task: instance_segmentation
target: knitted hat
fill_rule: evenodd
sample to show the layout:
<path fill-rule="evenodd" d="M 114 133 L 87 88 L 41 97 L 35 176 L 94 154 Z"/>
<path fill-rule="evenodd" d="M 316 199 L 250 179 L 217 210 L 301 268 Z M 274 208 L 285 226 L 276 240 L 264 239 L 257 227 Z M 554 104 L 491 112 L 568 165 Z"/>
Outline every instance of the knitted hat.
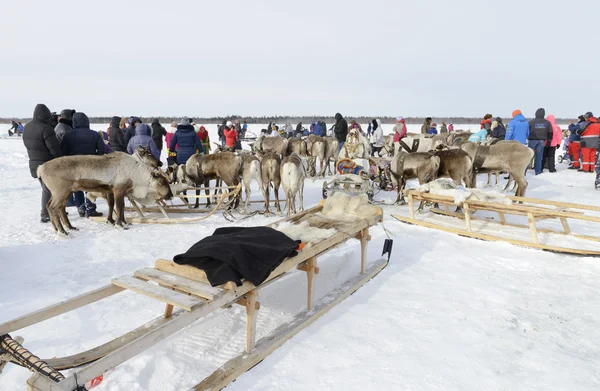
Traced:
<path fill-rule="evenodd" d="M 179 125 L 190 125 L 189 120 L 187 117 L 184 117 L 180 120 Z"/>
<path fill-rule="evenodd" d="M 438 125 L 436 123 L 432 123 L 431 125 L 432 127 L 436 127 Z"/>
<path fill-rule="evenodd" d="M 396 118 L 397 122 L 402 122 L 404 119 L 404 117 L 400 116 L 399 116 Z"/>
<path fill-rule="evenodd" d="M 521 110 L 517 110 L 519 109 L 515 110 L 512 112 L 512 116 L 513 118 L 520 114 L 522 114 Z"/>
<path fill-rule="evenodd" d="M 177 127 L 177 121 L 172 121 L 171 126 L 172 127 Z"/>

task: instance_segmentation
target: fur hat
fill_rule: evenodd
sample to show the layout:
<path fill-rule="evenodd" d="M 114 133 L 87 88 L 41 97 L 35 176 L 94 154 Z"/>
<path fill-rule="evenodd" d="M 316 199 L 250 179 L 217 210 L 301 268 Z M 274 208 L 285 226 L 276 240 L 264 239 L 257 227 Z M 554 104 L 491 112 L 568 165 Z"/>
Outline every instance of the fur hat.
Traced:
<path fill-rule="evenodd" d="M 396 118 L 397 122 L 399 122 L 399 123 L 403 121 L 404 121 L 404 117 L 400 116 L 399 116 L 397 117 Z"/>
<path fill-rule="evenodd" d="M 520 114 L 522 114 L 521 110 L 517 110 L 519 109 L 515 110 L 512 112 L 512 116 L 513 118 Z"/>

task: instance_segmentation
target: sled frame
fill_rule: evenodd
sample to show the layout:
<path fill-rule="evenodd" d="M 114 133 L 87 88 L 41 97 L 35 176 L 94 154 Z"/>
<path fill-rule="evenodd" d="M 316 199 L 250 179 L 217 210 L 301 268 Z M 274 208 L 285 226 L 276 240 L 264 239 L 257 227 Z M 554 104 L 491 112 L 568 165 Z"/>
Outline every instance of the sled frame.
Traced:
<path fill-rule="evenodd" d="M 391 215 L 398 220 L 407 223 L 435 229 L 468 237 L 490 241 L 502 241 L 516 245 L 555 252 L 589 256 L 600 256 L 600 251 L 556 246 L 540 243 L 538 233 L 546 233 L 568 235 L 589 241 L 600 242 L 600 237 L 576 234 L 572 232 L 568 219 L 584 221 L 591 223 L 600 223 L 600 217 L 586 214 L 591 211 L 600 211 L 600 207 L 589 205 L 522 197 L 508 197 L 515 203 L 508 205 L 471 200 L 467 200 L 461 205 L 463 209 L 462 213 L 450 211 L 450 208 L 457 206 L 452 197 L 437 195 L 405 189 L 404 194 L 408 197 L 409 217 Z M 430 202 L 440 204 L 443 208 L 430 208 L 432 213 L 453 217 L 463 220 L 465 224 L 464 229 L 444 225 L 415 218 L 415 201 Z M 488 223 L 519 228 L 528 229 L 530 240 L 516 239 L 485 233 L 475 232 L 472 227 L 472 221 L 484 221 Z M 563 227 L 562 231 L 537 227 L 536 222 L 546 219 L 558 219 Z M 478 210 L 494 212 L 498 215 L 498 219 L 489 219 L 472 216 L 470 212 Z M 505 215 L 527 216 L 527 225 L 508 223 Z"/>
<path fill-rule="evenodd" d="M 387 260 L 380 259 L 367 269 L 366 264 L 366 247 L 370 239 L 369 228 L 383 220 L 382 209 L 372 221 L 362 220 L 322 241 L 304 249 L 297 255 L 283 261 L 258 288 L 246 280 L 240 287 L 231 282 L 218 287 L 211 287 L 203 271 L 194 267 L 176 264 L 167 260 L 157 260 L 154 268 L 147 268 L 136 271 L 133 276 L 125 276 L 113 279 L 111 284 L 5 323 L 0 325 L 0 336 L 57 316 L 126 290 L 130 290 L 153 298 L 166 304 L 164 315 L 153 320 L 120 337 L 92 349 L 70 356 L 39 361 L 55 370 L 76 369 L 58 383 L 38 373 L 34 373 L 27 382 L 29 390 L 52 391 L 71 391 L 112 369 L 219 308 L 239 304 L 246 307 L 247 319 L 247 337 L 246 352 L 242 356 L 249 359 L 234 358 L 218 371 L 219 384 L 231 382 L 244 371 L 253 366 L 294 335 L 314 321 L 381 271 L 387 264 Z M 292 322 L 281 326 L 271 338 L 261 339 L 255 353 L 256 319 L 260 304 L 258 297 L 260 289 L 274 282 L 287 273 L 296 269 L 306 272 L 308 281 L 307 302 L 307 311 L 296 316 Z M 313 286 L 315 277 L 319 272 L 317 257 L 352 238 L 360 239 L 361 247 L 360 274 L 326 297 L 313 311 Z M 308 215 L 321 212 L 324 205 L 323 200 L 320 205 L 273 224 L 284 222 L 298 222 Z"/>

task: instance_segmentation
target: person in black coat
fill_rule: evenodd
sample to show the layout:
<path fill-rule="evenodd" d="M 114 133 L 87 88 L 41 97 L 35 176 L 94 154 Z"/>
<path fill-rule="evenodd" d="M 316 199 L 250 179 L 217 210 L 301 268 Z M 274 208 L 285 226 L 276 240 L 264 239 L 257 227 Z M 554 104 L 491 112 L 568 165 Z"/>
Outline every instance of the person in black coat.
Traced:
<path fill-rule="evenodd" d="M 142 123 L 142 120 L 138 117 L 133 116 L 129 118 L 129 126 L 125 129 L 124 133 L 125 133 L 124 139 L 125 143 L 125 148 L 126 148 L 128 144 L 130 139 L 136 134 L 135 129 L 137 125 Z"/>
<path fill-rule="evenodd" d="M 125 135 L 123 129 L 120 128 L 120 123 L 122 118 L 114 115 L 111 119 L 109 135 L 109 142 L 110 146 L 114 152 L 122 152 L 127 153 L 127 143 L 125 143 Z"/>
<path fill-rule="evenodd" d="M 543 169 L 543 163 L 544 149 L 545 145 L 550 143 L 553 137 L 553 126 L 549 121 L 545 119 L 545 109 L 540 108 L 536 111 L 534 120 L 529 121 L 530 129 L 528 146 L 535 151 L 535 164 L 534 166 L 536 175 L 542 173 Z"/>
<path fill-rule="evenodd" d="M 18 133 L 18 128 L 19 124 L 14 120 L 11 120 L 12 127 L 8 130 L 8 135 L 11 136 Z M 14 128 L 14 132 L 12 131 Z"/>
<path fill-rule="evenodd" d="M 338 141 L 338 151 L 340 151 L 345 143 L 348 132 L 348 126 L 347 122 L 340 113 L 336 113 L 335 117 L 336 121 L 334 128 L 334 133 L 335 137 Z"/>
<path fill-rule="evenodd" d="M 73 130 L 64 135 L 60 145 L 63 154 L 67 156 L 80 155 L 101 155 L 105 154 L 105 146 L 103 138 L 98 132 L 90 129 L 90 124 L 89 119 L 86 114 L 80 112 L 73 115 Z M 74 193 L 75 203 L 78 209 L 80 217 L 102 216 L 102 213 L 96 211 L 96 205 L 92 202 L 86 199 L 83 191 L 78 191 Z"/>
<path fill-rule="evenodd" d="M 37 178 L 37 168 L 44 163 L 58 157 L 62 157 L 62 152 L 52 124 L 52 116 L 50 111 L 46 105 L 42 104 L 37 104 L 34 110 L 32 121 L 26 124 L 23 131 L 23 141 L 28 153 L 30 173 L 33 178 Z M 41 179 L 38 178 L 42 188 L 41 215 L 41 220 L 44 224 L 50 221 L 49 215 L 46 207 L 51 195 L 49 191 Z"/>
<path fill-rule="evenodd" d="M 163 137 L 165 137 L 167 133 L 165 128 L 160 124 L 158 119 L 154 119 L 151 124 L 152 132 L 152 138 L 160 156 L 160 154 L 163 148 Z"/>

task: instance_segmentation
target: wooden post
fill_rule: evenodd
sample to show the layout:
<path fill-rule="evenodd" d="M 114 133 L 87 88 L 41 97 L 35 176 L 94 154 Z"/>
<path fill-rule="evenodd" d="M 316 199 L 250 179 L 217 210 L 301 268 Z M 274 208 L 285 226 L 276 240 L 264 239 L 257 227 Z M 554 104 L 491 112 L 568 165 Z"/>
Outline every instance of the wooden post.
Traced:
<path fill-rule="evenodd" d="M 366 269 L 367 247 L 367 243 L 370 239 L 369 232 L 369 227 L 365 228 L 360 231 L 361 253 L 361 274 L 364 274 Z"/>
<path fill-rule="evenodd" d="M 410 218 L 413 219 L 414 219 L 414 201 L 413 196 L 411 192 L 409 192 L 408 197 L 409 206 Z"/>
<path fill-rule="evenodd" d="M 247 341 L 246 352 L 249 353 L 251 352 L 255 345 L 256 337 L 256 327 L 257 315 L 256 304 L 258 293 L 257 289 L 253 289 L 246 294 L 247 304 L 246 302 L 247 322 Z"/>
<path fill-rule="evenodd" d="M 535 224 L 535 219 L 532 213 L 528 212 L 530 213 L 527 213 L 528 218 L 528 222 L 532 239 L 533 243 L 539 243 L 538 241 L 537 232 Z"/>
<path fill-rule="evenodd" d="M 469 231 L 472 231 L 470 213 L 469 204 L 466 202 L 463 203 L 465 221 L 466 225 L 466 229 Z"/>
<path fill-rule="evenodd" d="M 166 210 L 162 204 L 158 203 L 157 204 L 164 217 L 168 219 L 169 217 L 169 216 Z"/>
<path fill-rule="evenodd" d="M 497 212 L 500 219 L 500 224 L 506 224 L 506 221 L 505 214 L 501 212 Z"/>
<path fill-rule="evenodd" d="M 568 222 L 565 217 L 560 217 L 560 220 L 564 230 L 565 234 L 570 234 L 571 232 L 570 226 L 569 226 Z"/>
<path fill-rule="evenodd" d="M 170 318 L 172 315 L 174 307 L 172 304 L 167 304 L 165 308 L 164 317 L 166 319 Z"/>
<path fill-rule="evenodd" d="M 308 286 L 307 299 L 307 311 L 310 311 L 312 307 L 313 285 L 313 281 L 315 274 L 317 261 L 316 257 L 312 257 L 307 260 L 307 271 L 306 269 Z"/>
<path fill-rule="evenodd" d="M 144 215 L 142 211 L 138 205 L 133 199 L 129 199 L 130 203 L 132 204 L 139 216 L 139 217 L 143 218 L 144 216 Z"/>

